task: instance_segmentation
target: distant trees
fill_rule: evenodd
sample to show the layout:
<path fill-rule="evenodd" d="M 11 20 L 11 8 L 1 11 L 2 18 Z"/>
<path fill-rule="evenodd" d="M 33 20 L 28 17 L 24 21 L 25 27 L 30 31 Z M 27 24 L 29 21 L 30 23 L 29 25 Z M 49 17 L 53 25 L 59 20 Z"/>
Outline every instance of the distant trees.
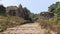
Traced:
<path fill-rule="evenodd" d="M 0 5 L 0 15 L 5 15 L 6 11 L 6 8 L 2 5 Z"/>
<path fill-rule="evenodd" d="M 38 14 L 31 13 L 30 10 L 28 10 L 25 6 L 24 9 L 25 19 L 32 21 L 37 20 L 38 16 Z"/>
<path fill-rule="evenodd" d="M 38 19 L 39 15 L 40 14 L 36 14 L 32 13 L 31 14 L 32 21 L 36 21 Z"/>

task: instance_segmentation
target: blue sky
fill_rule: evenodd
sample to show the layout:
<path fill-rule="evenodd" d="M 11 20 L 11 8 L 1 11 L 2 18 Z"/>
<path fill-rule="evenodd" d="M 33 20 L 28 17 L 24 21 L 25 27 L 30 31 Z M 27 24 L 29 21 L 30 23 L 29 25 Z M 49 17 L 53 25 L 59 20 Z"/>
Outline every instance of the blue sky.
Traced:
<path fill-rule="evenodd" d="M 60 1 L 60 0 L 1 0 L 0 3 L 1 4 L 3 4 L 5 6 L 12 6 L 10 5 L 15 6 L 16 5 L 17 7 L 20 3 L 23 7 L 27 7 L 32 13 L 39 13 L 43 11 L 47 11 L 49 6 L 54 3 L 58 1 Z"/>

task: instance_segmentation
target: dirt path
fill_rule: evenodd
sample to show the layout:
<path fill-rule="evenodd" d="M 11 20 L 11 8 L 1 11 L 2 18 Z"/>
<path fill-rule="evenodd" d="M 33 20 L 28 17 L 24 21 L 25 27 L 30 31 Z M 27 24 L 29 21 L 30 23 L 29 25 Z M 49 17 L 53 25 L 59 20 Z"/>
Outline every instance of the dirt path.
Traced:
<path fill-rule="evenodd" d="M 7 30 L 2 33 L 6 34 L 43 34 L 49 30 L 43 29 L 41 29 L 41 25 L 40 27 L 39 23 L 28 23 L 30 24 L 26 24 L 18 26 L 12 28 L 8 28 Z M 55 34 L 55 32 L 51 31 L 52 34 Z"/>

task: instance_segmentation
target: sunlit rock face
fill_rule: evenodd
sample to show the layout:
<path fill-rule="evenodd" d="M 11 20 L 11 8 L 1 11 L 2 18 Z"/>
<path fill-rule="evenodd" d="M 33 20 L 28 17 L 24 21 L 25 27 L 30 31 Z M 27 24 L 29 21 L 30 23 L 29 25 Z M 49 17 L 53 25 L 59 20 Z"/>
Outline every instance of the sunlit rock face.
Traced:
<path fill-rule="evenodd" d="M 24 17 L 22 18 L 26 17 L 26 13 L 25 15 L 26 12 L 24 12 L 24 8 L 22 6 L 16 7 L 18 6 L 8 6 L 7 8 L 6 6 L 6 11 L 7 15 L 15 16 Z"/>
<path fill-rule="evenodd" d="M 6 9 L 7 14 L 14 16 L 16 16 L 18 9 L 17 11 L 18 7 L 14 6 L 8 6 Z"/>

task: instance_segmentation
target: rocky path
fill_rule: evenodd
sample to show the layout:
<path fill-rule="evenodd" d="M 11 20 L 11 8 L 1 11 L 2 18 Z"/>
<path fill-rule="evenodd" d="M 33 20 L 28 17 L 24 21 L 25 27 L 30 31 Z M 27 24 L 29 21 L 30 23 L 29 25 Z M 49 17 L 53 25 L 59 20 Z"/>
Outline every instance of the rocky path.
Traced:
<path fill-rule="evenodd" d="M 39 23 L 28 23 L 30 24 L 26 24 L 18 26 L 12 28 L 8 28 L 7 30 L 2 33 L 4 34 L 43 34 L 49 30 L 43 29 L 41 29 L 41 25 L 40 27 Z M 51 32 L 52 34 L 56 34 L 52 31 Z"/>

